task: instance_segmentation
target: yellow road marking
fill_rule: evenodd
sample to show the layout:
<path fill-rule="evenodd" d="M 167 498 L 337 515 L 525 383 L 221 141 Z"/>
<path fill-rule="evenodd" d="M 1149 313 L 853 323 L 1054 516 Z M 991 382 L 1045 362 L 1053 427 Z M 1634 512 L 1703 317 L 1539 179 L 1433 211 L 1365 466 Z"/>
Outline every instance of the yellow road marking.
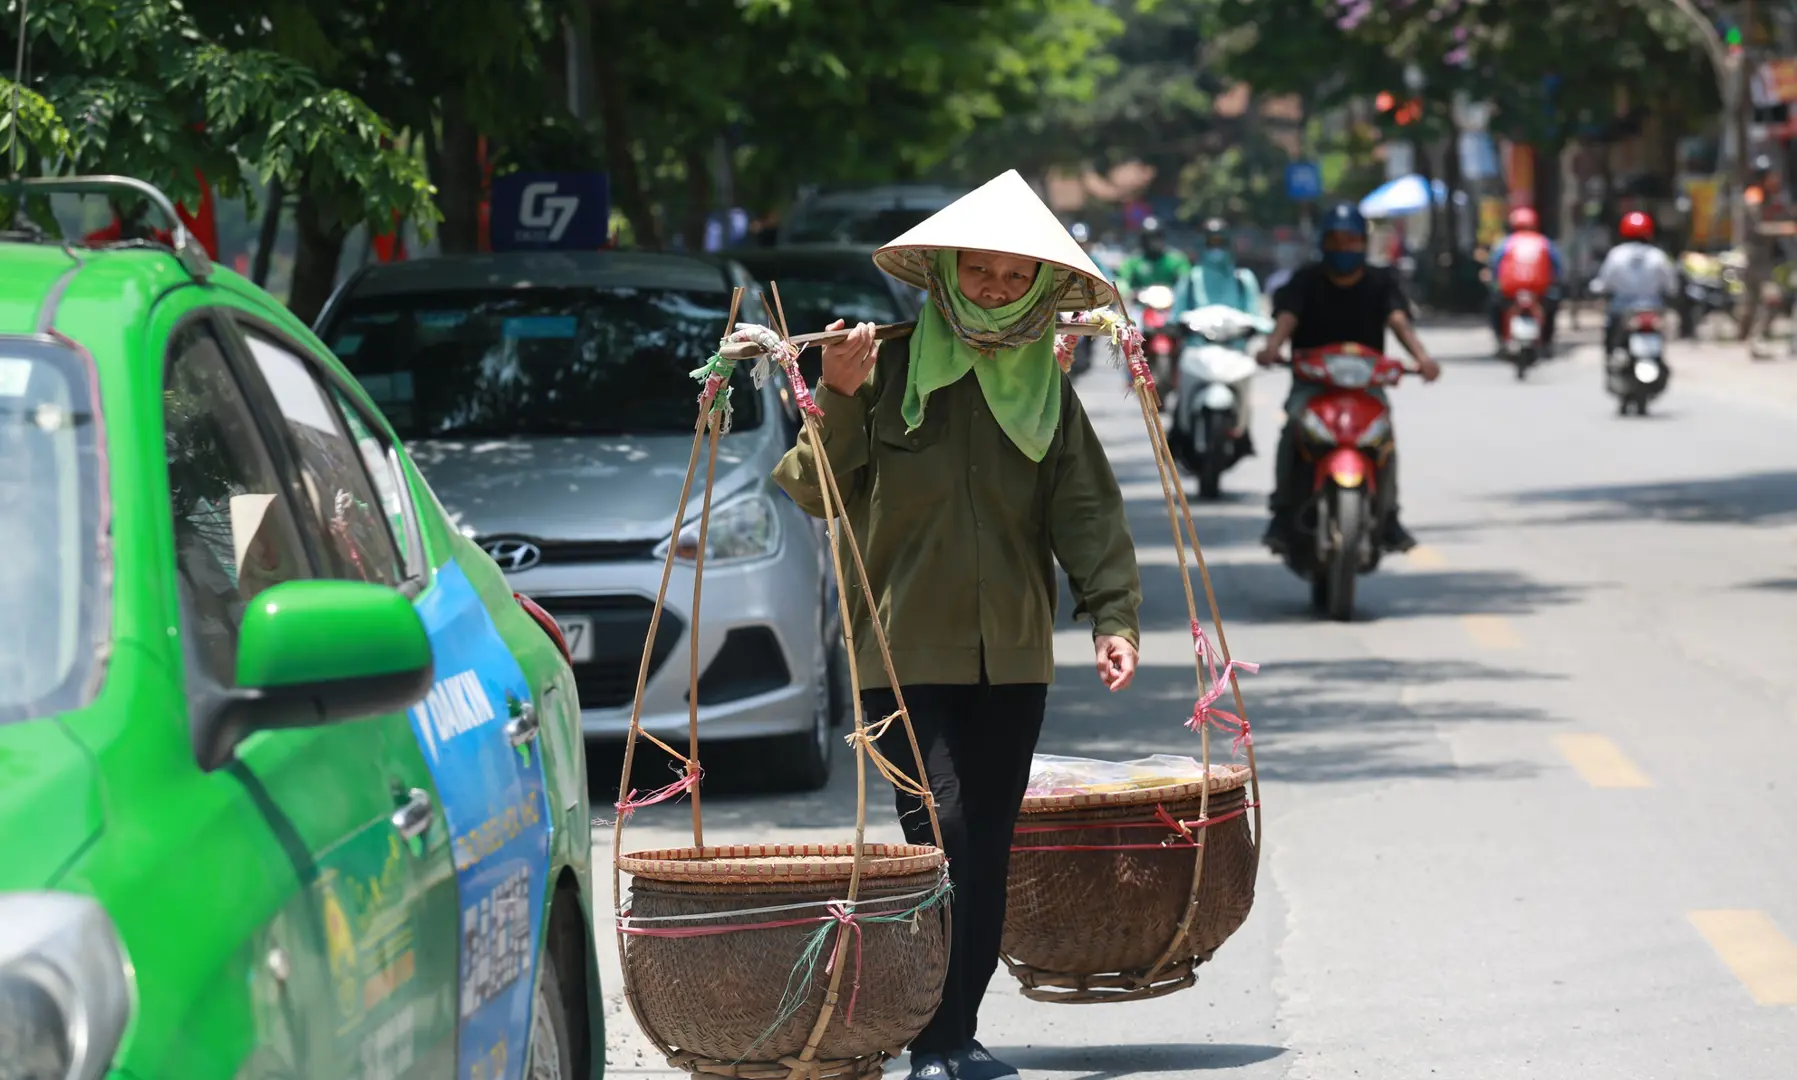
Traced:
<path fill-rule="evenodd" d="M 1561 753 L 1589 784 L 1598 788 L 1647 788 L 1653 785 L 1645 775 L 1612 740 L 1598 734 L 1562 734 L 1554 737 L 1554 743 Z"/>
<path fill-rule="evenodd" d="M 1797 946 L 1781 932 L 1767 913 L 1754 910 L 1707 910 L 1690 912 L 1688 917 L 1699 932 L 1760 1005 L 1797 1005 Z"/>
<path fill-rule="evenodd" d="M 1467 633 L 1477 645 L 1492 649 L 1522 649 L 1522 641 L 1519 634 L 1506 618 L 1496 615 L 1480 614 L 1462 616 L 1461 620 Z"/>
<path fill-rule="evenodd" d="M 1424 569 L 1433 569 L 1445 566 L 1447 561 L 1439 550 L 1427 545 L 1418 545 L 1409 552 L 1407 557 L 1410 563 L 1416 567 Z"/>

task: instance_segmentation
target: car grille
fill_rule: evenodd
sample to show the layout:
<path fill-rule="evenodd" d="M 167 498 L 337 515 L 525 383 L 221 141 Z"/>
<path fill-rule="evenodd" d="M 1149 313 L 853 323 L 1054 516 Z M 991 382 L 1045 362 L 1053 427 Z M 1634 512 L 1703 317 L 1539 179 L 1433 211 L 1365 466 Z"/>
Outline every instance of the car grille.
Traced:
<path fill-rule="evenodd" d="M 604 540 L 528 541 L 537 547 L 541 554 L 540 561 L 535 565 L 580 564 L 645 560 L 652 558 L 661 541 L 654 539 L 642 540 Z M 476 543 L 483 547 L 496 540 L 521 538 L 495 535 L 476 538 Z"/>
<path fill-rule="evenodd" d="M 632 703 L 654 602 L 639 596 L 599 596 L 591 597 L 538 597 L 532 599 L 554 616 L 582 615 L 592 617 L 593 658 L 573 666 L 580 707 L 585 709 L 616 708 Z M 653 677 L 676 646 L 685 627 L 682 618 L 664 608 L 657 629 L 656 639 L 651 655 L 649 676 Z"/>

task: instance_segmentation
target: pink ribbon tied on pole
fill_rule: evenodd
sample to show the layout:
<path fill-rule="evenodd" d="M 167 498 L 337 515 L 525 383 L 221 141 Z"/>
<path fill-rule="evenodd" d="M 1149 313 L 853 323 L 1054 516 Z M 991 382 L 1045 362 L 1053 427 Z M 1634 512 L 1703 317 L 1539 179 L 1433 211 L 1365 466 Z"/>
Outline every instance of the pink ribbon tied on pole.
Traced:
<path fill-rule="evenodd" d="M 702 770 L 694 768 L 686 772 L 675 782 L 639 798 L 635 789 L 631 790 L 625 799 L 614 805 L 621 816 L 627 816 L 638 809 L 670 800 L 684 794 L 697 785 L 702 775 Z"/>
<path fill-rule="evenodd" d="M 1245 745 L 1252 746 L 1251 727 L 1245 718 L 1215 707 L 1215 703 L 1233 683 L 1237 672 L 1252 674 L 1258 673 L 1260 664 L 1229 659 L 1219 672 L 1216 654 L 1200 624 L 1195 619 L 1191 624 L 1196 654 L 1205 667 L 1209 676 L 1210 688 L 1197 702 L 1192 716 L 1185 726 L 1197 733 L 1208 722 L 1223 730 L 1237 733 L 1231 747 L 1233 752 L 1240 753 Z"/>
<path fill-rule="evenodd" d="M 755 373 L 758 384 L 765 380 L 769 365 L 778 366 L 786 375 L 794 396 L 794 403 L 802 414 L 822 416 L 822 409 L 818 406 L 797 365 L 802 348 L 793 344 L 768 327 L 750 323 L 742 323 L 724 340 L 727 342 L 752 342 L 762 350 L 764 356 L 756 362 Z"/>
<path fill-rule="evenodd" d="M 831 974 L 838 953 L 841 948 L 842 936 L 852 931 L 854 935 L 854 961 L 855 967 L 848 1004 L 845 1013 L 845 1026 L 852 1027 L 855 1007 L 858 996 L 862 963 L 862 930 L 848 901 L 832 900 L 826 907 L 829 917 L 835 919 L 839 925 L 838 935 L 825 967 L 825 974 Z"/>
<path fill-rule="evenodd" d="M 1156 384 L 1145 352 L 1145 340 L 1139 329 L 1133 326 L 1125 325 L 1118 329 L 1117 344 L 1121 349 L 1132 378 L 1141 382 L 1144 389 L 1151 392 L 1156 391 Z"/>

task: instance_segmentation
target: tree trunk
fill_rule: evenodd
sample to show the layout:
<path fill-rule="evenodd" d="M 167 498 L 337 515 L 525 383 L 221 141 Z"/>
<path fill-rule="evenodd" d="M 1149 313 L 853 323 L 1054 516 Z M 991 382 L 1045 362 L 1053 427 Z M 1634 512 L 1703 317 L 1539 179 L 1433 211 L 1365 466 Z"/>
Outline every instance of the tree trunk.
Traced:
<path fill-rule="evenodd" d="M 479 133 L 467 115 L 461 92 L 452 88 L 443 93 L 440 120 L 441 136 L 428 142 L 427 153 L 432 179 L 438 189 L 437 202 L 444 219 L 438 226 L 442 254 L 468 254 L 479 250 L 479 210 L 482 197 L 482 181 L 478 149 Z"/>
<path fill-rule="evenodd" d="M 618 67 L 619 57 L 633 55 L 633 49 L 619 44 L 626 37 L 617 31 L 629 23 L 615 18 L 610 0 L 588 0 L 594 40 L 602 45 L 592 49 L 596 87 L 612 190 L 619 207 L 629 221 L 639 247 L 656 251 L 662 247 L 661 234 L 641 175 L 635 160 L 635 145 L 629 124 L 625 84 Z"/>
<path fill-rule="evenodd" d="M 1460 146 L 1460 130 L 1450 108 L 1447 143 L 1443 164 L 1443 182 L 1447 195 L 1444 206 L 1444 225 L 1448 257 L 1447 268 L 1451 279 L 1458 283 L 1462 249 L 1460 234 L 1460 211 L 1454 195 L 1462 188 L 1463 179 Z"/>
<path fill-rule="evenodd" d="M 713 187 L 708 157 L 704 149 L 688 148 L 683 154 L 686 177 L 686 197 L 685 218 L 682 232 L 687 250 L 693 252 L 703 251 L 709 214 L 711 210 Z"/>
<path fill-rule="evenodd" d="M 273 250 L 278 240 L 280 223 L 285 203 L 285 189 L 281 180 L 277 177 L 270 180 L 265 193 L 266 204 L 259 229 L 257 247 L 252 260 L 251 279 L 256 286 L 266 288 Z"/>
<path fill-rule="evenodd" d="M 345 241 L 349 230 L 340 222 L 325 220 L 317 200 L 309 190 L 302 189 L 295 211 L 295 220 L 298 244 L 288 302 L 289 309 L 308 326 L 314 322 L 333 291 Z"/>

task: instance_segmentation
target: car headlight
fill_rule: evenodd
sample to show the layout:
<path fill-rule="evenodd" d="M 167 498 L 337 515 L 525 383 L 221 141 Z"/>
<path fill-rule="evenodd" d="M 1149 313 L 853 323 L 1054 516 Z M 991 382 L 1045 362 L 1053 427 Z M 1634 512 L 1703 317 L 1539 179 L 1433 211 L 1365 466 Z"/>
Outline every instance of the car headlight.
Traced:
<path fill-rule="evenodd" d="M 772 500 L 762 493 L 756 492 L 713 507 L 707 532 L 705 557 L 707 565 L 753 560 L 773 556 L 779 549 L 781 537 L 778 514 Z M 699 548 L 699 522 L 693 521 L 681 528 L 674 553 L 677 560 L 695 562 Z M 667 553 L 670 541 L 665 540 L 656 548 L 656 557 L 663 558 Z"/>
<path fill-rule="evenodd" d="M 109 1070 L 131 1012 L 131 974 L 123 949 L 105 911 L 89 897 L 57 893 L 0 894 L 0 1080 L 95 1080 Z"/>
<path fill-rule="evenodd" d="M 1383 440 L 1390 431 L 1390 423 L 1387 416 L 1382 415 L 1375 418 L 1369 425 L 1358 441 L 1360 446 L 1365 447 L 1373 446 Z"/>
<path fill-rule="evenodd" d="M 1318 414 L 1312 411 L 1306 410 L 1301 413 L 1301 423 L 1305 433 L 1318 442 L 1332 444 L 1337 441 L 1336 434 Z"/>

